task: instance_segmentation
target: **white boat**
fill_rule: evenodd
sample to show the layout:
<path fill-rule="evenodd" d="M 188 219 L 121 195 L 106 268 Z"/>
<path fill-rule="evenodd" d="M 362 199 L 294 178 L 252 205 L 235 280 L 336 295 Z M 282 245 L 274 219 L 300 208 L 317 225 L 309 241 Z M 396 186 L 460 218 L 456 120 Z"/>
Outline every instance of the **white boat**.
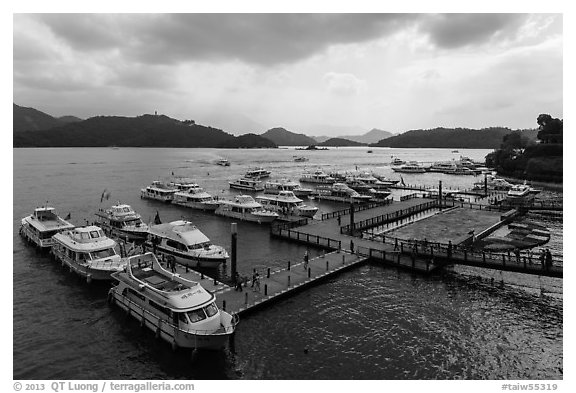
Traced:
<path fill-rule="evenodd" d="M 530 193 L 530 186 L 529 186 L 525 184 L 519 184 L 517 185 L 513 185 L 510 189 L 507 194 L 507 198 L 510 199 L 520 199 L 525 197 L 529 195 Z"/>
<path fill-rule="evenodd" d="M 234 201 L 226 200 L 222 200 L 221 204 L 215 212 L 218 215 L 229 217 L 246 221 L 261 223 L 268 223 L 273 221 L 279 217 L 277 213 L 264 209 L 261 204 L 257 202 L 249 195 L 239 195 L 235 197 Z"/>
<path fill-rule="evenodd" d="M 280 179 L 278 180 L 268 181 L 264 183 L 264 193 L 276 195 L 282 191 L 291 191 L 298 197 L 309 197 L 314 191 L 313 189 L 305 188 L 301 187 L 300 184 L 295 182 L 288 179 Z"/>
<path fill-rule="evenodd" d="M 205 235 L 190 221 L 179 220 L 168 223 L 152 225 L 149 230 L 147 245 L 153 249 L 155 253 L 173 256 L 178 263 L 192 267 L 207 267 L 214 268 L 225 262 L 229 255 L 223 247 L 211 244 L 210 239 Z"/>
<path fill-rule="evenodd" d="M 332 177 L 322 171 L 319 169 L 315 171 L 310 173 L 304 173 L 299 181 L 304 183 L 323 184 L 333 184 L 336 180 Z"/>
<path fill-rule="evenodd" d="M 262 181 L 256 179 L 248 178 L 243 177 L 232 182 L 229 182 L 230 188 L 235 189 L 246 191 L 253 191 L 255 192 L 264 190 L 264 187 Z"/>
<path fill-rule="evenodd" d="M 201 187 L 197 186 L 197 187 L 188 189 L 187 191 L 180 191 L 175 193 L 172 203 L 176 205 L 180 205 L 186 207 L 208 211 L 212 211 L 216 209 L 220 204 L 213 196 L 208 193 Z"/>
<path fill-rule="evenodd" d="M 390 179 L 385 176 L 379 174 L 373 173 L 372 176 L 378 179 L 383 185 L 387 187 L 398 184 L 399 182 L 399 180 L 394 180 Z"/>
<path fill-rule="evenodd" d="M 171 344 L 174 349 L 179 347 L 197 349 L 220 349 L 224 347 L 235 330 L 239 320 L 237 316 L 218 309 L 215 295 L 204 289 L 199 283 L 170 272 L 164 269 L 152 253 L 129 257 L 125 271 L 115 273 L 113 277 L 119 283 L 109 290 L 109 301 L 115 304 L 139 321 L 145 327 L 153 331 L 155 335 Z"/>
<path fill-rule="evenodd" d="M 117 243 L 106 236 L 100 227 L 92 225 L 92 226 L 81 227 L 53 235 L 54 243 L 52 247 L 52 252 L 56 259 L 61 261 L 63 265 L 67 265 L 72 271 L 87 279 L 88 282 L 95 280 L 107 280 L 111 279 L 111 274 L 123 270 L 126 265 L 126 261 L 122 259 L 115 251 Z"/>
<path fill-rule="evenodd" d="M 373 198 L 369 195 L 362 195 L 360 194 L 343 183 L 335 183 L 329 188 L 319 188 L 316 195 L 315 195 L 317 199 L 348 203 L 353 202 L 366 202 Z"/>
<path fill-rule="evenodd" d="M 297 198 L 295 194 L 291 191 L 281 191 L 276 195 L 270 195 L 260 196 L 256 198 L 257 200 L 264 208 L 277 213 L 282 216 L 288 216 L 313 217 L 319 209 L 317 207 L 305 205 L 301 199 Z"/>
<path fill-rule="evenodd" d="M 35 209 L 32 215 L 26 217 L 21 220 L 20 234 L 41 249 L 48 250 L 53 244 L 53 236 L 60 232 L 73 229 L 74 225 L 63 219 L 56 214 L 55 208 L 46 206 L 44 207 L 40 207 Z"/>
<path fill-rule="evenodd" d="M 489 190 L 498 190 L 507 191 L 511 189 L 513 185 L 504 179 L 500 178 L 496 178 L 495 176 L 491 175 L 486 175 L 486 185 Z M 485 180 L 480 180 L 482 181 L 475 182 L 473 186 L 473 190 L 483 190 L 485 185 Z"/>
<path fill-rule="evenodd" d="M 183 177 L 173 178 L 169 183 L 168 181 L 167 186 L 169 189 L 173 189 L 177 191 L 175 192 L 184 192 L 194 188 L 198 188 L 199 186 L 194 180 L 189 178 Z"/>
<path fill-rule="evenodd" d="M 379 190 L 387 190 L 390 185 L 393 185 L 399 182 L 398 180 L 390 180 L 385 178 L 384 177 L 385 181 L 381 180 L 372 174 L 367 172 L 364 172 L 354 176 L 355 179 L 360 181 L 374 189 Z"/>
<path fill-rule="evenodd" d="M 425 173 L 426 169 L 421 166 L 416 162 L 412 161 L 408 163 L 407 164 L 392 168 L 393 171 L 403 173 Z"/>
<path fill-rule="evenodd" d="M 173 187 L 169 186 L 163 182 L 159 181 L 153 181 L 151 185 L 146 187 L 145 189 L 141 189 L 141 198 L 153 199 L 165 202 L 170 202 L 173 200 L 174 194 L 178 190 Z"/>
<path fill-rule="evenodd" d="M 216 164 L 222 166 L 229 166 L 232 164 L 228 161 L 230 160 L 225 159 L 221 159 L 217 161 Z"/>
<path fill-rule="evenodd" d="M 148 225 L 142 222 L 141 216 L 134 211 L 130 205 L 118 203 L 117 204 L 107 209 L 100 209 L 96 214 L 99 226 L 109 235 L 130 241 L 139 240 L 143 240 L 146 238 L 148 231 Z"/>
<path fill-rule="evenodd" d="M 247 171 L 244 176 L 246 178 L 253 179 L 257 180 L 267 178 L 270 176 L 271 172 L 266 170 L 261 167 L 256 167 L 258 168 L 252 168 Z"/>
<path fill-rule="evenodd" d="M 449 172 L 445 172 L 446 174 L 457 175 L 466 175 L 477 176 L 478 172 L 474 170 L 467 167 L 460 166 L 456 166 L 453 170 Z"/>
<path fill-rule="evenodd" d="M 428 169 L 429 172 L 450 173 L 454 171 L 457 167 L 456 163 L 454 162 L 434 162 Z"/>
<path fill-rule="evenodd" d="M 392 157 L 391 165 L 395 166 L 400 165 L 402 165 L 406 163 L 406 162 L 396 157 Z"/>

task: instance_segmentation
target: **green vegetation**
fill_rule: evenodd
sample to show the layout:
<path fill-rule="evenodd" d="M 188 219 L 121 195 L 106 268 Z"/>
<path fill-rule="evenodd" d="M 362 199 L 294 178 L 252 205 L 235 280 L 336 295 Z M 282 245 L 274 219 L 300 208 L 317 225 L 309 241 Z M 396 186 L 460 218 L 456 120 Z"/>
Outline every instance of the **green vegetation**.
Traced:
<path fill-rule="evenodd" d="M 500 148 L 486 156 L 486 165 L 495 168 L 499 174 L 530 180 L 550 182 L 562 182 L 563 176 L 563 147 L 562 142 L 563 120 L 555 119 L 546 114 L 541 114 L 536 121 L 540 127 L 537 135 L 540 143 L 533 142 L 517 131 L 503 137 Z"/>

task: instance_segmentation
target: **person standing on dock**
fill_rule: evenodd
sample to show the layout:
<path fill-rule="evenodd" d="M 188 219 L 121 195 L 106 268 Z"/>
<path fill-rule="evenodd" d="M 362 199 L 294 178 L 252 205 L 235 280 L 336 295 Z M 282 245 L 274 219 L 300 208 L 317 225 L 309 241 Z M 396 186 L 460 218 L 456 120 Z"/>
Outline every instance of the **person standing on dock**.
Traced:
<path fill-rule="evenodd" d="M 546 254 L 544 249 L 541 249 L 541 252 L 539 257 L 542 268 L 546 267 L 545 266 L 545 262 Z"/>
<path fill-rule="evenodd" d="M 338 226 L 342 225 L 341 224 L 341 217 L 342 216 L 338 215 L 337 220 Z"/>
<path fill-rule="evenodd" d="M 552 255 L 549 249 L 546 249 L 546 253 L 545 257 L 546 261 L 546 268 L 547 270 L 552 267 L 553 262 L 552 261 Z"/>
<path fill-rule="evenodd" d="M 398 238 L 395 238 L 395 242 L 394 251 L 397 251 L 399 247 L 398 244 Z"/>
<path fill-rule="evenodd" d="M 241 292 L 243 291 L 242 286 L 242 281 L 240 276 L 238 272 L 236 272 L 234 277 L 236 285 L 235 287 L 235 291 L 239 291 L 238 290 Z"/>
<path fill-rule="evenodd" d="M 253 283 L 254 291 L 256 291 L 260 292 L 260 277 L 258 272 L 256 272 L 254 276 Z"/>
<path fill-rule="evenodd" d="M 252 279 L 251 288 L 254 288 L 255 283 L 257 279 L 258 274 L 255 268 L 253 271 Z"/>
<path fill-rule="evenodd" d="M 514 251 L 515 256 L 516 258 L 516 262 L 519 263 L 520 263 L 520 251 L 519 247 L 516 247 Z"/>
<path fill-rule="evenodd" d="M 452 255 L 452 243 L 450 239 L 449 241 L 447 251 L 447 258 L 450 259 L 451 259 Z"/>
<path fill-rule="evenodd" d="M 304 255 L 304 270 L 306 270 L 308 269 L 309 259 L 309 255 L 308 250 L 307 250 Z"/>
<path fill-rule="evenodd" d="M 354 244 L 353 240 L 350 240 L 350 249 L 351 253 L 354 253 Z"/>

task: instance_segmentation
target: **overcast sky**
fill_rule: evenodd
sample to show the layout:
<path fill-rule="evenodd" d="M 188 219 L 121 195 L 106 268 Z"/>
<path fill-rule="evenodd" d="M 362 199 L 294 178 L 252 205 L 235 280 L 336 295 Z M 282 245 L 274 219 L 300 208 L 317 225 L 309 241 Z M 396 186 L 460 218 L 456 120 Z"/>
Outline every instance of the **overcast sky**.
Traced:
<path fill-rule="evenodd" d="M 13 20 L 13 99 L 16 104 L 38 109 L 55 116 L 73 115 L 85 118 L 97 115 L 134 116 L 155 111 L 180 119 L 191 119 L 235 133 L 252 131 L 259 133 L 276 126 L 314 135 L 335 135 L 346 127 L 360 133 L 375 128 L 396 132 L 417 128 L 506 126 L 512 128 L 535 128 L 537 114 L 546 113 L 562 118 L 563 89 L 562 14 L 373 14 L 15 14 Z"/>

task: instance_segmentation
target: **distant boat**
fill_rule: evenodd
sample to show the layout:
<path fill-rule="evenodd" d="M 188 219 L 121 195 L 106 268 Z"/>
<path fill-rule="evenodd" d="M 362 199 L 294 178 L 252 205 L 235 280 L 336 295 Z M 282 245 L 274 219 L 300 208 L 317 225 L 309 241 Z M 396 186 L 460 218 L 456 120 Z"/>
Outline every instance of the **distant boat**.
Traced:
<path fill-rule="evenodd" d="M 409 173 L 425 173 L 426 169 L 421 166 L 416 162 L 412 161 L 407 164 L 399 167 L 393 167 L 392 170 L 396 172 Z"/>
<path fill-rule="evenodd" d="M 405 161 L 402 160 L 396 157 L 393 157 L 392 162 L 391 160 L 391 165 L 397 166 L 395 165 L 401 165 L 405 164 Z"/>
<path fill-rule="evenodd" d="M 247 191 L 253 191 L 255 192 L 264 190 L 264 187 L 261 181 L 249 178 L 243 178 L 238 179 L 232 182 L 229 182 L 230 188 L 235 189 Z"/>
<path fill-rule="evenodd" d="M 294 159 L 295 162 L 304 162 L 309 160 L 308 158 L 301 156 L 299 157 L 295 156 Z"/>
<path fill-rule="evenodd" d="M 459 151 L 457 150 L 452 150 L 452 153 L 459 153 Z"/>
<path fill-rule="evenodd" d="M 373 153 L 373 151 L 372 150 L 368 150 L 367 153 Z"/>
<path fill-rule="evenodd" d="M 229 166 L 232 164 L 228 161 L 230 160 L 225 159 L 221 159 L 217 161 L 216 164 L 222 166 Z"/>

